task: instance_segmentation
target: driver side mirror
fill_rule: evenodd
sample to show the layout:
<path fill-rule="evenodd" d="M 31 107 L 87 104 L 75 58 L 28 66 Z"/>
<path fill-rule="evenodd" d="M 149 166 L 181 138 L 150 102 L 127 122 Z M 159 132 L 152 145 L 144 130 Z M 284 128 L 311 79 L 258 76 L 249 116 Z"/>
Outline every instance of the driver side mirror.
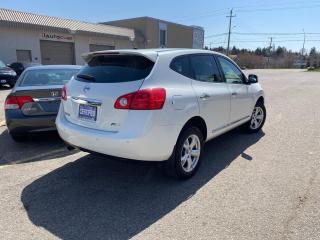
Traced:
<path fill-rule="evenodd" d="M 248 79 L 248 83 L 251 84 L 258 83 L 258 76 L 254 74 L 249 74 Z"/>

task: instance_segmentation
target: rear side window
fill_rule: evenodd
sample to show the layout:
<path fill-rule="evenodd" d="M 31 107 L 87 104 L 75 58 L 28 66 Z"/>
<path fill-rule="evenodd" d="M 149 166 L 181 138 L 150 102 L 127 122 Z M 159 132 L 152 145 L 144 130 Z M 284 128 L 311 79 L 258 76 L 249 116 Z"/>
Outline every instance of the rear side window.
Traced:
<path fill-rule="evenodd" d="M 187 77 L 192 78 L 192 72 L 191 72 L 189 56 L 187 55 L 185 56 L 177 57 L 171 62 L 170 67 L 171 69 L 180 74 Z"/>
<path fill-rule="evenodd" d="M 150 73 L 154 65 L 154 62 L 142 56 L 130 55 L 102 55 L 91 58 L 87 65 L 83 67 L 77 75 L 76 80 L 80 81 L 102 83 L 112 83 L 127 82 L 139 80 L 146 78 Z"/>
<path fill-rule="evenodd" d="M 194 79 L 199 81 L 208 82 L 221 82 L 223 81 L 220 74 L 218 67 L 215 60 L 213 56 L 209 55 L 192 55 L 191 57 L 190 55 L 191 63 L 194 73 Z"/>
<path fill-rule="evenodd" d="M 26 71 L 22 78 L 19 86 L 24 86 L 22 87 L 31 86 L 37 86 L 58 85 L 63 85 L 69 81 L 76 73 L 78 73 L 79 69 L 40 69 L 38 70 L 30 70 Z"/>

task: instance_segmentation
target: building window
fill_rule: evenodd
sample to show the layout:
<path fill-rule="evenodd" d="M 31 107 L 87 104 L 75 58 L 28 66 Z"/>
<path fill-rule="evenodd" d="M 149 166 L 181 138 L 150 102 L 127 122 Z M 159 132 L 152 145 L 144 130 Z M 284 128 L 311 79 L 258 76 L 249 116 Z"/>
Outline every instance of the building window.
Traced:
<path fill-rule="evenodd" d="M 163 23 L 159 23 L 159 44 L 161 48 L 162 46 L 162 48 L 167 46 L 167 24 Z"/>
<path fill-rule="evenodd" d="M 31 50 L 16 50 L 17 62 L 23 62 L 27 63 L 32 62 Z"/>
<path fill-rule="evenodd" d="M 115 46 L 108 45 L 90 44 L 89 46 L 89 50 L 90 52 L 99 51 L 110 50 L 114 50 L 115 48 Z"/>
<path fill-rule="evenodd" d="M 166 30 L 160 30 L 160 47 L 165 47 L 166 45 Z"/>

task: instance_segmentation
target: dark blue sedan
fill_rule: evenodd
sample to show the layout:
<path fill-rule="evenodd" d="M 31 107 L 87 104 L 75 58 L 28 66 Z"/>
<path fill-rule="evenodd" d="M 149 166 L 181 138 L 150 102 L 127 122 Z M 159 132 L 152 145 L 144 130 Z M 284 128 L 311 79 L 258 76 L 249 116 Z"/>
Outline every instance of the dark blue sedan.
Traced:
<path fill-rule="evenodd" d="M 68 65 L 53 65 L 49 66 L 43 66 L 31 67 L 25 70 L 19 78 L 15 86 L 12 91 L 8 96 L 5 102 L 5 113 L 6 121 L 9 133 L 15 141 L 21 141 L 25 140 L 28 134 L 40 132 L 56 130 L 55 125 L 55 119 L 59 109 L 63 85 L 69 81 L 80 69 L 80 66 Z"/>

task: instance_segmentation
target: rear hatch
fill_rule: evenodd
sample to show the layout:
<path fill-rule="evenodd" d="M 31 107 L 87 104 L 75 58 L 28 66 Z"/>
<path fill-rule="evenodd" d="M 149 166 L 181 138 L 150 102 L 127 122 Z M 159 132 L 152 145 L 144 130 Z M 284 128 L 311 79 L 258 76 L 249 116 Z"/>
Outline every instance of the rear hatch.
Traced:
<path fill-rule="evenodd" d="M 138 91 L 144 80 L 150 73 L 155 63 L 145 56 L 131 53 L 120 53 L 112 52 L 110 53 L 101 53 L 97 55 L 93 55 L 91 58 L 87 59 L 88 63 L 74 78 L 70 83 L 66 85 L 67 101 L 63 102 L 64 109 L 66 118 L 72 123 L 94 129 L 114 132 L 118 131 L 127 117 L 129 110 L 119 109 L 114 109 L 114 104 L 119 97 L 126 94 Z"/>

